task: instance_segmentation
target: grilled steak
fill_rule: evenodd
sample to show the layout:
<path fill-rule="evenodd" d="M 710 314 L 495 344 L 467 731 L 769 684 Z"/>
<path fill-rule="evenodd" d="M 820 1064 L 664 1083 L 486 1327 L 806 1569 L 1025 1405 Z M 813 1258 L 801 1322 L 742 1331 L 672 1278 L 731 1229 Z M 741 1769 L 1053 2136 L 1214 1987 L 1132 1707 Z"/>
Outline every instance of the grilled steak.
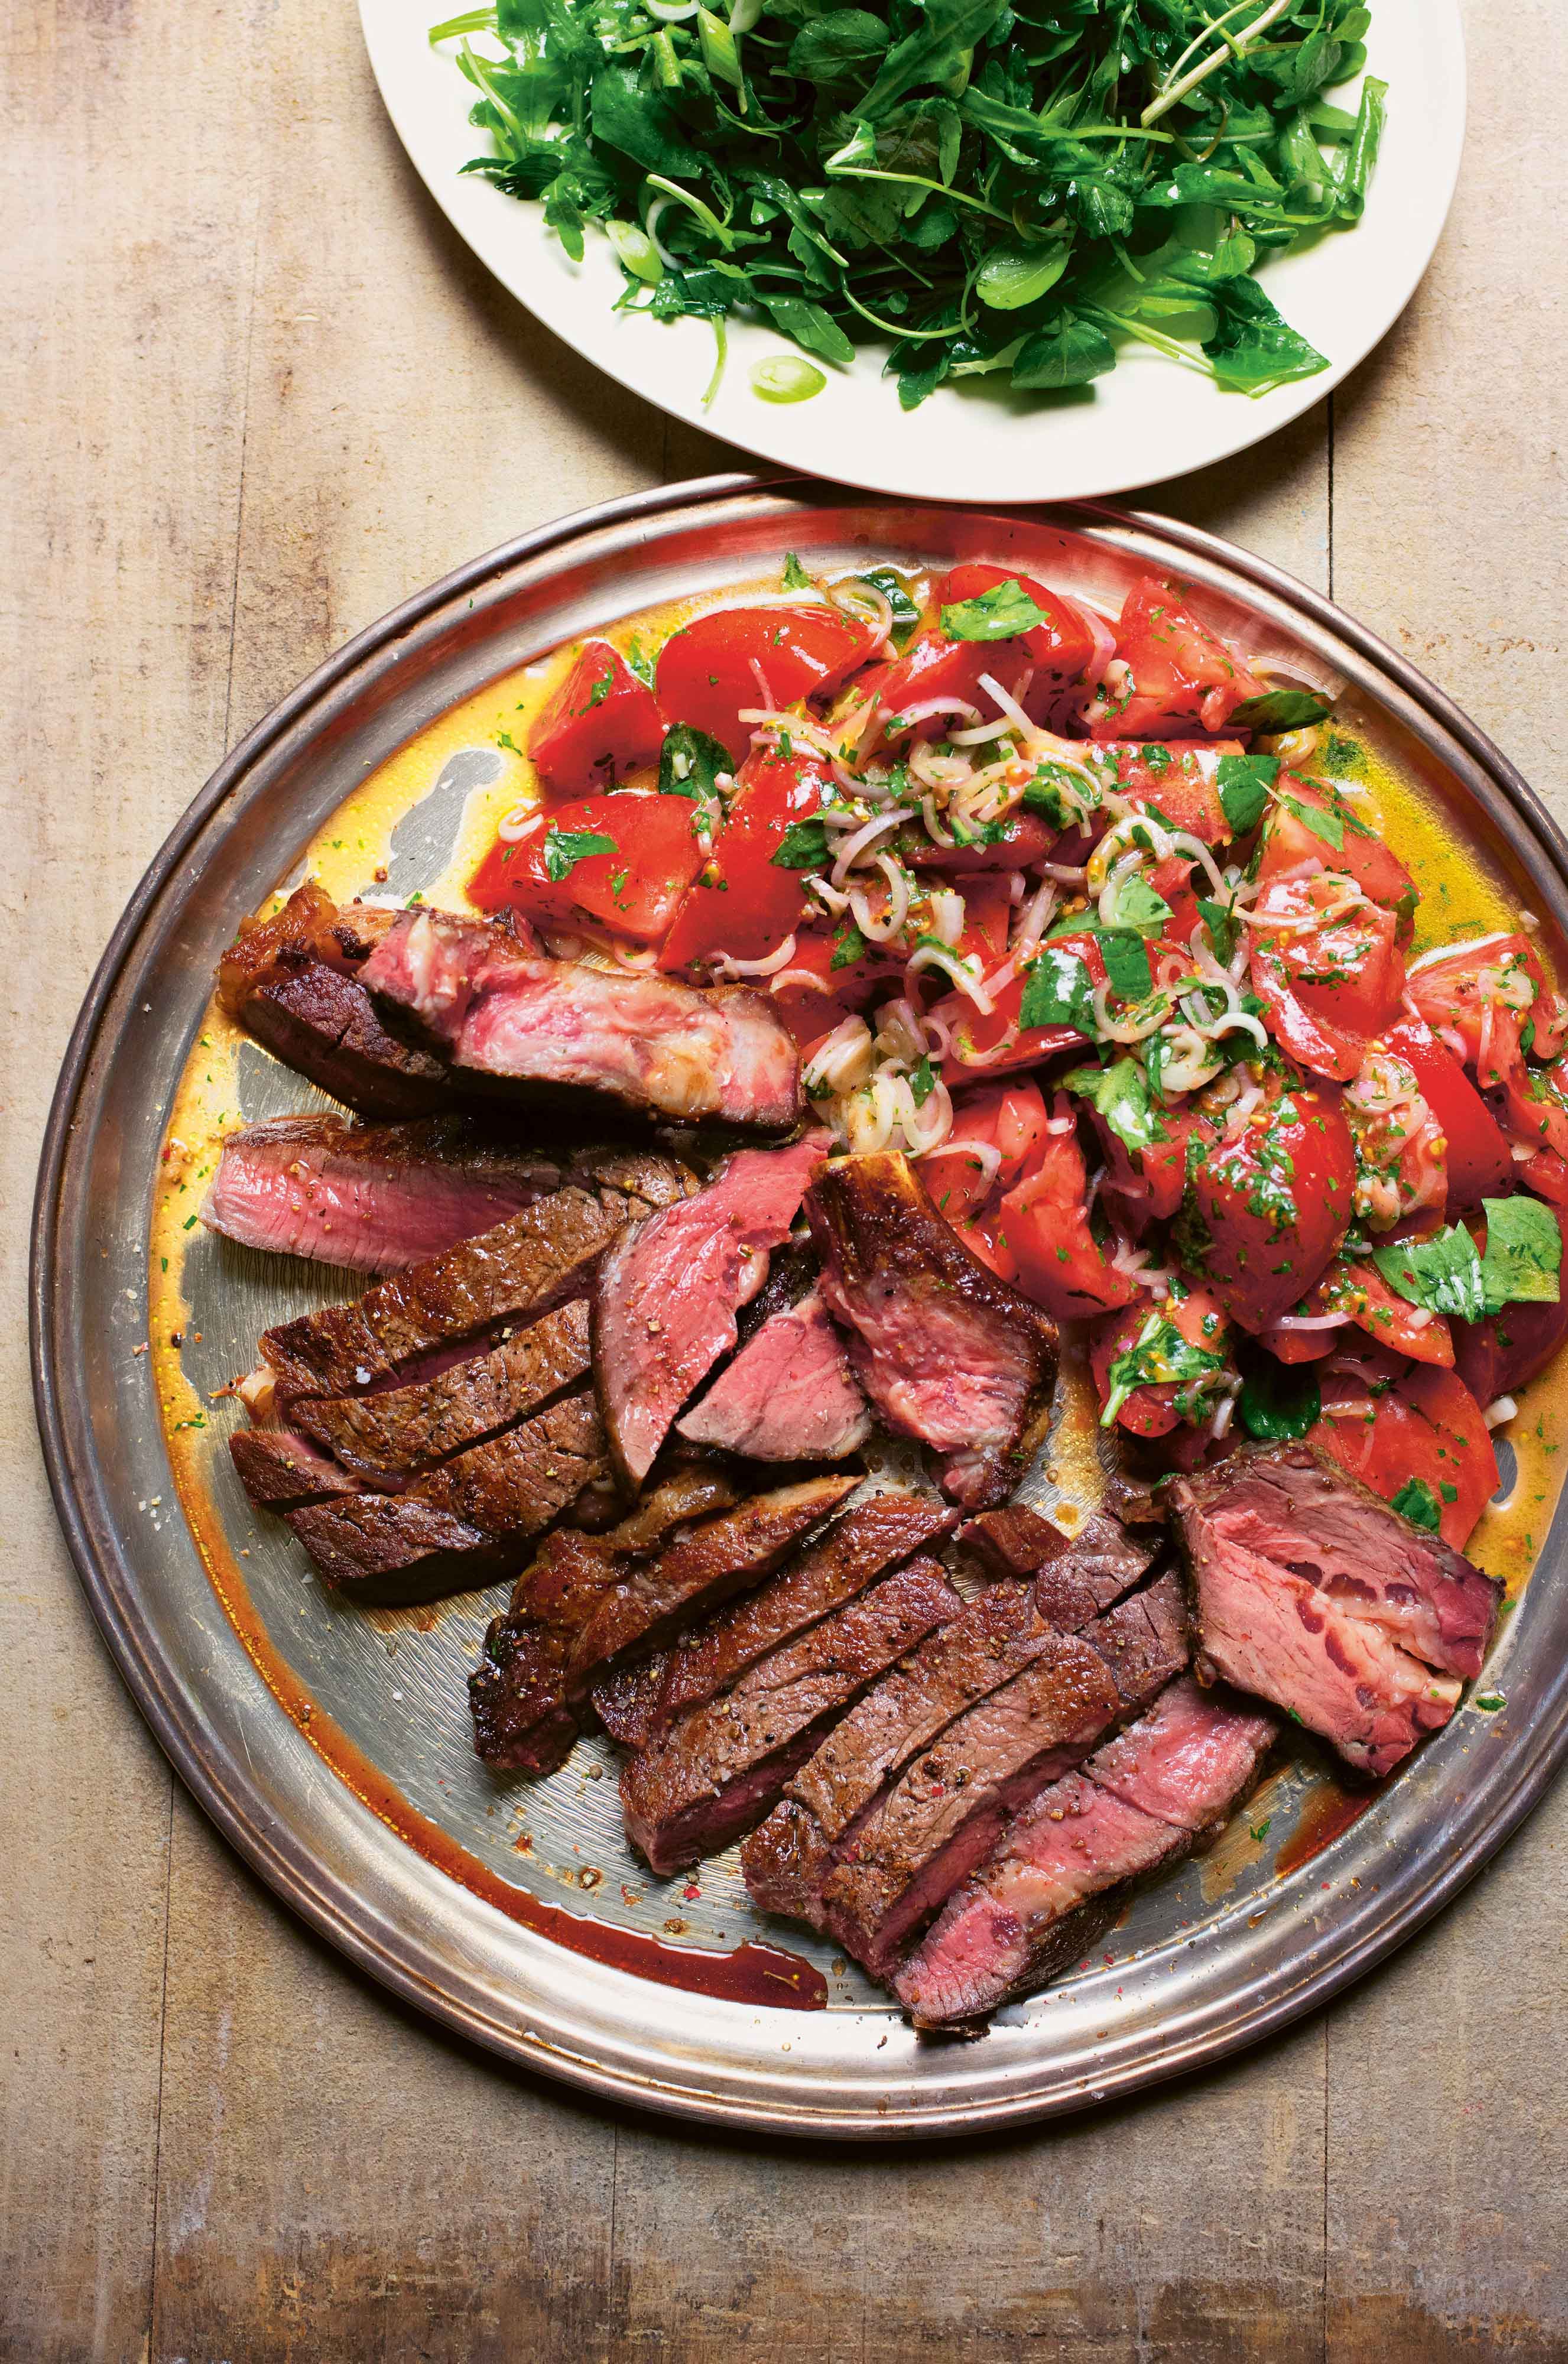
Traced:
<path fill-rule="evenodd" d="M 374 1286 L 353 1302 L 322 1309 L 263 1333 L 260 1351 L 274 1376 L 278 1399 L 285 1405 L 306 1396 L 339 1396 L 381 1384 L 434 1354 L 453 1360 L 450 1351 L 472 1342 L 471 1353 L 487 1348 L 499 1328 L 584 1293 L 599 1258 L 628 1221 L 681 1195 L 690 1176 L 673 1160 L 650 1157 L 640 1162 L 638 1190 L 568 1186 L 477 1237 Z"/>
<path fill-rule="evenodd" d="M 831 1310 L 849 1330 L 851 1363 L 872 1404 L 887 1426 L 953 1457 L 944 1481 L 954 1498 L 977 1508 L 986 1492 L 1008 1491 L 1018 1471 L 1010 1466 L 1034 1406 L 1054 1377 L 1056 1333 L 1047 1317 L 973 1256 L 934 1207 L 906 1156 L 882 1153 L 834 1161 L 806 1193 L 806 1209 L 823 1261 L 822 1292 Z"/>
<path fill-rule="evenodd" d="M 560 1162 L 502 1147 L 462 1117 L 436 1118 L 402 1125 L 355 1125 L 328 1114 L 286 1117 L 250 1126 L 228 1137 L 199 1218 L 206 1228 L 248 1247 L 294 1254 L 373 1275 L 401 1271 L 502 1221 L 518 1209 L 560 1188 L 564 1176 Z"/>
<path fill-rule="evenodd" d="M 612 973 L 524 949 L 483 923 L 423 909 L 397 915 L 361 972 L 368 990 L 415 1022 L 464 1085 L 569 1105 L 599 1106 L 609 1100 L 639 1114 L 688 1122 L 715 1121 L 767 1133 L 788 1133 L 801 1116 L 797 1054 L 790 1033 L 762 994 L 740 987 L 700 989 L 652 973 Z"/>
<path fill-rule="evenodd" d="M 675 1424 L 684 1436 L 760 1461 L 841 1460 L 861 1448 L 871 1433 L 871 1418 L 839 1335 L 819 1294 L 814 1291 L 799 1303 L 775 1313 L 738 1354 L 696 1406 Z"/>
<path fill-rule="evenodd" d="M 492 1580 L 516 1568 L 529 1538 L 561 1517 L 606 1468 L 604 1442 L 592 1393 L 585 1389 L 445 1463 L 402 1494 L 360 1493 L 288 1512 L 288 1522 L 329 1584 L 372 1602 L 424 1600 Z"/>
<path fill-rule="evenodd" d="M 1008 1817 L 1030 1796 L 1078 1763 L 1115 1722 L 1143 1706 L 1187 1661 L 1172 1579 L 1161 1579 L 1168 1596 L 1149 1606 L 1137 1595 L 1078 1636 L 1057 1635 L 1023 1671 L 956 1720 L 907 1768 L 847 1841 L 822 1890 L 828 1928 L 876 1975 L 885 1971 L 917 1928 L 990 1851 Z"/>
<path fill-rule="evenodd" d="M 1461 1694 L 1460 1678 L 1480 1671 L 1503 1589 L 1439 1536 L 1413 1525 L 1384 1500 L 1308 1445 L 1295 1444 L 1243 1449 L 1208 1471 L 1178 1480 L 1171 1490 L 1195 1588 L 1202 1655 L 1198 1665 L 1282 1706 L 1326 1738 L 1358 1769 L 1385 1775 L 1428 1733 L 1446 1723 Z"/>
<path fill-rule="evenodd" d="M 293 1415 L 298 1428 L 370 1485 L 397 1485 L 513 1424 L 586 1377 L 590 1368 L 588 1305 L 577 1298 L 506 1337 L 487 1355 L 477 1355 L 425 1382 L 350 1397 L 304 1399 L 295 1403 Z"/>
<path fill-rule="evenodd" d="M 451 1107 L 457 1096 L 443 1063 L 388 1031 L 356 972 L 370 949 L 315 881 L 306 881 L 278 913 L 264 921 L 243 920 L 239 938 L 218 965 L 218 1001 L 254 1038 L 297 1072 L 369 1118 L 391 1121 L 420 1118 Z"/>
<path fill-rule="evenodd" d="M 751 1666 L 850 1600 L 893 1565 L 948 1533 L 955 1521 L 928 1495 L 889 1491 L 848 1511 L 795 1561 L 752 1593 L 723 1611 L 667 1651 L 613 1675 L 594 1689 L 594 1704 L 607 1730 L 624 1745 L 639 1750 L 662 1735 L 678 1718 L 718 1695 Z"/>
<path fill-rule="evenodd" d="M 617 1529 L 597 1538 L 556 1535 L 522 1575 L 506 1616 L 494 1622 L 486 1636 L 486 1658 L 469 1684 L 478 1752 L 487 1764 L 541 1771 L 551 1769 L 568 1752 L 592 1685 L 602 1678 L 617 1654 L 656 1647 L 680 1622 L 767 1576 L 850 1491 L 853 1480 L 824 1479 L 753 1497 L 737 1506 L 728 1482 L 699 1471 L 679 1473 Z"/>
<path fill-rule="evenodd" d="M 1063 1630 L 1073 1631 L 1117 1600 L 1146 1572 L 1155 1555 L 1153 1545 L 1133 1539 L 1115 1518 L 1100 1513 L 1088 1515 L 1071 1536 L 1041 1513 L 1020 1503 L 984 1511 L 962 1527 L 958 1537 L 994 1578 L 1035 1575 L 1035 1597 L 1047 1616 Z"/>
<path fill-rule="evenodd" d="M 791 1772 L 809 1755 L 820 1733 L 868 1683 L 962 1606 L 938 1563 L 921 1556 L 752 1666 L 730 1691 L 691 1711 L 664 1738 L 630 1761 L 622 1772 L 621 1798 L 628 1835 L 657 1872 L 667 1873 L 723 1847 L 768 1812 Z"/>
<path fill-rule="evenodd" d="M 760 1290 L 767 1277 L 769 1252 L 786 1241 L 811 1173 L 831 1143 L 820 1131 L 787 1149 L 743 1151 L 728 1160 L 704 1189 L 653 1214 L 621 1237 L 604 1259 L 594 1292 L 594 1353 L 602 1411 L 618 1466 L 632 1488 L 639 1486 L 683 1404 L 721 1355 L 736 1344 L 736 1311 Z"/>
<path fill-rule="evenodd" d="M 1123 1883 L 1182 1855 L 1219 1825 L 1251 1782 L 1278 1732 L 1276 1722 L 1225 1694 L 1206 1693 L 1188 1678 L 1170 1684 L 1150 1712 L 1090 1757 L 1082 1768 L 1041 1791 L 1013 1822 L 993 1856 L 947 1903 L 924 1940 L 894 1978 L 895 1990 L 918 2026 L 945 2026 L 973 2020 L 1013 1996 L 1031 1990 L 1083 1955 L 1117 1913 Z"/>
<path fill-rule="evenodd" d="M 741 1862 L 749 1889 L 758 1902 L 822 1924 L 820 1885 L 836 1855 L 908 1763 L 970 1709 L 1023 1671 L 1066 1630 L 1055 1612 L 1073 1600 L 1070 1552 L 1048 1570 L 1050 1602 L 1041 1600 L 1041 1581 L 1000 1580 L 990 1587 L 909 1662 L 879 1683 L 828 1735 L 788 1786 L 788 1801 L 747 1845 Z M 805 1865 L 818 1873 L 810 1912 L 776 1901 L 799 1894 Z M 1149 1613 L 1131 1621 L 1132 1637 L 1150 1632 Z M 1155 1615 L 1168 1615 L 1173 1604 L 1168 1586 Z M 1079 1624 L 1088 1625 L 1095 1610 L 1080 1602 Z"/>
<path fill-rule="evenodd" d="M 246 1492 L 254 1507 L 281 1512 L 360 1490 L 356 1478 L 302 1438 L 284 1430 L 241 1429 L 230 1435 L 228 1448 Z"/>

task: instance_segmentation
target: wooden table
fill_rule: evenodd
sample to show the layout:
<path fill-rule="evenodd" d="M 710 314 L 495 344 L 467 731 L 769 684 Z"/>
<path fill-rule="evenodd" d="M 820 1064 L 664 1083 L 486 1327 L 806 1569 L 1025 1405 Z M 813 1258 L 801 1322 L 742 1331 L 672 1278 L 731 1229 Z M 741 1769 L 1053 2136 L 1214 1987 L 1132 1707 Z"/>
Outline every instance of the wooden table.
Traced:
<path fill-rule="evenodd" d="M 399 151 L 371 85 L 350 0 L 257 0 L 244 6 L 66 0 L 10 12 L 7 279 L 15 324 L 0 355 L 7 438 L 5 1103 L 6 1483 L 0 1512 L 0 1908 L 6 2016 L 0 2187 L 0 2357 L 17 2359 L 637 2359 L 967 2358 L 1406 2364 L 1568 2357 L 1568 2050 L 1560 2030 L 1568 1801 L 1560 1790 L 1473 1891 L 1376 1977 L 1278 2043 L 1205 2080 L 1030 2135 L 904 2153 L 758 2146 L 607 2112 L 498 2068 L 404 2012 L 294 1923 L 227 1851 L 172 1780 L 99 1645 L 57 1534 L 32 1433 L 23 1327 L 24 1216 L 45 1108 L 76 1003 L 119 909 L 154 847 L 231 741 L 326 652 L 413 587 L 524 528 L 613 494 L 732 463 L 563 351 L 485 277 L 448 230 Z M 1566 814 L 1562 627 L 1566 17 L 1557 0 L 1471 0 L 1472 142 L 1460 198 L 1434 269 L 1405 322 L 1340 394 L 1260 452 L 1147 496 L 1266 552 L 1381 630 L 1455 695 Z"/>

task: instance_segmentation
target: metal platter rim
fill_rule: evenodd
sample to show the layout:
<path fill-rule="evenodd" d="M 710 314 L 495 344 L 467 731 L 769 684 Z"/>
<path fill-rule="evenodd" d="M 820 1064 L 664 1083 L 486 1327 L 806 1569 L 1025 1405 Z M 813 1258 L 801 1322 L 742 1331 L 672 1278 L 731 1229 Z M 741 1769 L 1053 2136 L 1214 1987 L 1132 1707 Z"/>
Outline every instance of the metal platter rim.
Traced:
<path fill-rule="evenodd" d="M 952 2071 L 902 2109 L 790 2086 L 788 2072 L 731 2068 L 722 2092 L 683 2080 L 630 2044 L 586 2050 L 571 2010 L 528 2009 L 529 2025 L 489 2002 L 477 1971 L 466 1978 L 326 1862 L 302 1832 L 272 1812 L 235 1734 L 198 1723 L 154 1631 L 120 1534 L 93 1492 L 94 1455 L 67 1351 L 81 1298 L 64 1253 L 109 1043 L 104 1023 L 147 921 L 203 831 L 261 756 L 295 728 L 434 613 L 528 560 L 549 556 L 609 527 L 651 528 L 655 520 L 744 498 L 932 516 L 938 507 L 732 473 L 620 497 L 511 541 L 416 594 L 332 655 L 240 741 L 181 818 L 139 884 L 99 964 L 70 1040 L 46 1131 L 35 1203 L 28 1304 L 35 1399 L 46 1465 L 63 1533 L 96 1622 L 137 1705 L 193 1796 L 276 1894 L 358 1965 L 406 2001 L 511 2061 L 540 2069 L 604 2098 L 756 2132 L 884 2139 L 952 2135 L 1064 2113 L 1204 2066 L 1264 2038 L 1358 1979 L 1418 1929 L 1469 1880 L 1538 1801 L 1568 1749 L 1568 1666 L 1548 1687 L 1532 1721 L 1482 1773 L 1437 1860 L 1396 1868 L 1378 1906 L 1359 1905 L 1352 1933 L 1324 1940 L 1240 1994 L 1225 2022 L 1157 2031 L 1051 2090 L 983 2091 L 987 2046 L 949 2052 Z M 1195 526 L 1083 502 L 1044 511 L 984 510 L 1001 520 L 1130 537 L 1216 568 L 1360 657 L 1415 717 L 1462 749 L 1493 792 L 1494 811 L 1518 851 L 1545 854 L 1568 898 L 1568 842 L 1518 772 L 1474 724 L 1396 651 L 1285 573 Z M 464 1913 L 519 1935 L 495 1908 L 454 1888 Z M 591 1986 L 630 1977 L 572 1960 Z M 530 1938 L 547 1957 L 566 1958 L 547 1938 Z M 380 1845 L 412 1856 L 395 1835 L 381 1833 Z M 1355 1832 L 1335 1844 L 1354 1861 Z"/>

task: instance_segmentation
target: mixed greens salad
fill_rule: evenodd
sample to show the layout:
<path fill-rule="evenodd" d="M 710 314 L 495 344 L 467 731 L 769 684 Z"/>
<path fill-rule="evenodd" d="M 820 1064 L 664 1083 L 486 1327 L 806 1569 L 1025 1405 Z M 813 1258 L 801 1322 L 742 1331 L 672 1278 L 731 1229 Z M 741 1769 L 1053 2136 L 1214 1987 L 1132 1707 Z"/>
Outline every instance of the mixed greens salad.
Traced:
<path fill-rule="evenodd" d="M 695 0 L 500 0 L 433 27 L 477 93 L 471 118 L 494 146 L 465 167 L 517 197 L 543 200 L 546 221 L 578 260 L 591 223 L 609 235 L 626 281 L 623 307 L 714 323 L 721 368 L 728 317 L 767 320 L 807 356 L 760 363 L 755 390 L 771 400 L 801 399 L 868 339 L 893 340 L 886 365 L 907 408 L 949 379 L 987 374 L 1025 393 L 1080 387 L 1112 368 L 1129 339 L 1253 395 L 1323 369 L 1326 359 L 1283 319 L 1256 274 L 1268 251 L 1360 219 L 1378 149 L 1385 85 L 1366 75 L 1353 112 L 1327 95 L 1362 72 L 1369 10 L 1348 0 L 1245 0 L 1216 11 L 1203 0 L 727 0 L 728 14 Z"/>

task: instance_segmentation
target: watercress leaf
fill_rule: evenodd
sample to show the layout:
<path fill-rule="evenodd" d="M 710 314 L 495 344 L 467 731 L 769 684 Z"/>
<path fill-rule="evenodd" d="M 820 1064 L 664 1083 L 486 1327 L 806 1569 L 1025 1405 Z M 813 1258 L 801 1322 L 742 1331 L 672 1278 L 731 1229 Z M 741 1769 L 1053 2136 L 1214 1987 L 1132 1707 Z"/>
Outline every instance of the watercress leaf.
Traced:
<path fill-rule="evenodd" d="M 1074 1069 L 1061 1078 L 1066 1089 L 1089 1100 L 1111 1130 L 1129 1149 L 1140 1150 L 1168 1137 L 1166 1126 L 1151 1100 L 1143 1069 L 1129 1055 L 1104 1068 L 1087 1067 Z"/>
<path fill-rule="evenodd" d="M 1336 210 L 1341 219 L 1357 221 L 1362 214 L 1381 138 L 1387 84 L 1370 75 L 1363 82 L 1356 123 L 1340 162 L 1336 184 Z"/>
<path fill-rule="evenodd" d="M 1114 368 L 1117 353 L 1107 335 L 1095 324 L 1065 311 L 1058 322 L 1034 332 L 1025 341 L 1012 365 L 1012 385 L 1024 390 L 1049 390 L 1081 385 Z"/>
<path fill-rule="evenodd" d="M 1092 1040 L 1097 1031 L 1094 1008 L 1094 987 L 1086 963 L 1077 954 L 1066 953 L 1048 942 L 1041 948 L 1028 975 L 1019 1011 L 1020 1026 L 1026 1031 L 1040 1027 L 1070 1026 Z"/>
<path fill-rule="evenodd" d="M 1434 1533 L 1440 1531 L 1440 1510 L 1435 1495 L 1426 1481 L 1418 1478 L 1411 1478 L 1392 1499 L 1391 1507 L 1404 1516 L 1413 1524 Z"/>
<path fill-rule="evenodd" d="M 954 77 L 964 62 L 964 52 L 971 51 L 990 33 L 1004 11 L 1005 0 L 926 0 L 911 28 L 890 51 L 857 110 L 865 120 L 874 122 L 888 113 L 908 92 L 922 85 L 941 84 Z"/>
<path fill-rule="evenodd" d="M 973 598 L 943 607 L 940 612 L 941 630 L 951 639 L 976 642 L 1005 641 L 1045 623 L 1043 612 L 1017 579 L 1009 579 L 995 585 Z"/>
<path fill-rule="evenodd" d="M 1507 1198 L 1482 1200 L 1487 1226 L 1486 1245 L 1481 1266 L 1485 1311 L 1491 1313 L 1512 1302 L 1559 1302 L 1563 1241 L 1556 1215 L 1542 1202 L 1521 1194 Z"/>
<path fill-rule="evenodd" d="M 839 7 L 807 23 L 795 37 L 786 58 L 789 72 L 805 82 L 820 84 L 861 79 L 873 72 L 891 44 L 888 25 L 864 10 Z"/>
<path fill-rule="evenodd" d="M 1280 768 L 1277 758 L 1264 755 L 1227 755 L 1220 758 L 1216 776 L 1222 808 L 1235 837 L 1247 835 L 1262 820 Z"/>
<path fill-rule="evenodd" d="M 1049 245 L 1023 248 L 1007 245 L 995 248 L 981 267 L 975 280 L 975 293 L 983 303 L 995 310 L 1013 310 L 1028 306 L 1048 292 L 1063 273 L 1072 251 L 1069 243 L 1058 242 Z"/>
<path fill-rule="evenodd" d="M 544 858 L 547 875 L 552 882 L 560 883 L 568 878 L 578 862 L 590 857 L 617 852 L 617 841 L 612 836 L 597 831 L 571 831 L 551 828 L 547 830 L 544 844 Z"/>
<path fill-rule="evenodd" d="M 1432 1312 L 1470 1321 L 1481 1320 L 1487 1308 L 1480 1257 L 1469 1230 L 1457 1223 L 1426 1240 L 1399 1242 L 1373 1248 L 1373 1260 L 1387 1284 L 1410 1303 Z"/>
<path fill-rule="evenodd" d="M 1306 728 L 1328 719 L 1330 709 L 1316 694 L 1301 689 L 1275 689 L 1246 701 L 1233 710 L 1227 727 L 1273 734 Z"/>
<path fill-rule="evenodd" d="M 1329 365 L 1326 358 L 1287 324 L 1251 274 L 1232 279 L 1210 290 L 1209 298 L 1218 317 L 1215 335 L 1204 340 L 1203 351 L 1221 382 L 1261 394 L 1276 385 L 1315 374 Z"/>

